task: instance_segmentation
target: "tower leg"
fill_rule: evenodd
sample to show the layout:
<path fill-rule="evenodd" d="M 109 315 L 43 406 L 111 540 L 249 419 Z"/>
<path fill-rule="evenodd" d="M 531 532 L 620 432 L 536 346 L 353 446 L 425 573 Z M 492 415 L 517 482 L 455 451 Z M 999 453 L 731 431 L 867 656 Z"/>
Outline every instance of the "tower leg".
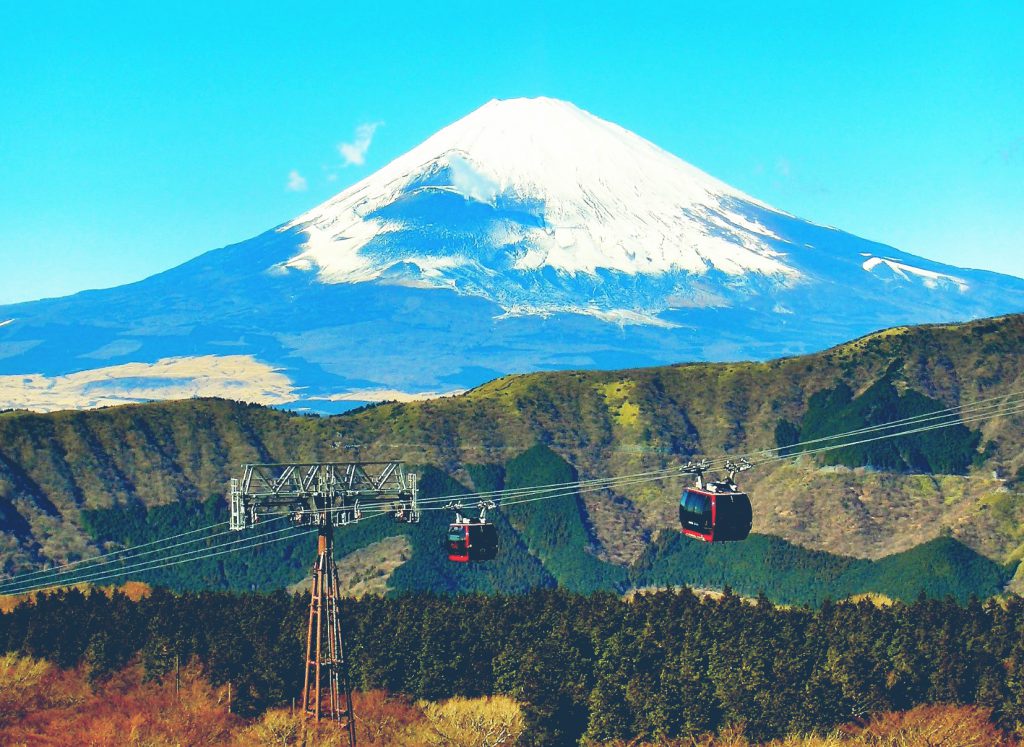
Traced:
<path fill-rule="evenodd" d="M 333 527 L 327 513 L 319 515 L 320 526 L 317 557 L 313 567 L 303 695 L 304 713 L 319 721 L 322 716 L 341 723 L 348 737 L 349 747 L 356 747 L 356 737 L 350 683 L 341 621 L 337 567 L 334 560 Z"/>

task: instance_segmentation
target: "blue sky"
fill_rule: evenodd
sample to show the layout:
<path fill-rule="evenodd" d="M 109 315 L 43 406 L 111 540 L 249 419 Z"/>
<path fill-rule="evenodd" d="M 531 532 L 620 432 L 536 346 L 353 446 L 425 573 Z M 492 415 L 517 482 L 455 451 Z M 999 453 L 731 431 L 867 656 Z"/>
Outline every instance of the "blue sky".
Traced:
<path fill-rule="evenodd" d="M 1024 3 L 780 3 L 752 2 L 600 3 L 583 12 L 578 3 L 292 3 L 292 10 L 261 3 L 0 2 L 0 304 L 135 281 L 212 249 L 256 235 L 333 195 L 491 98 L 546 95 L 561 98 L 632 130 L 702 169 L 783 210 L 941 261 L 1024 275 Z"/>

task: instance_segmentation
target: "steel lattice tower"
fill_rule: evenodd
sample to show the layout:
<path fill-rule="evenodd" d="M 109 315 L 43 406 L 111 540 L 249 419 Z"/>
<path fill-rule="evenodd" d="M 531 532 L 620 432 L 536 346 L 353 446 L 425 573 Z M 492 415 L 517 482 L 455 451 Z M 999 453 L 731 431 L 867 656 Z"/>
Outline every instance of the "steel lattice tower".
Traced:
<path fill-rule="evenodd" d="M 375 505 L 377 513 L 390 513 L 395 520 L 414 523 L 419 521 L 416 474 L 406 473 L 402 462 L 386 462 L 245 464 L 242 478 L 231 480 L 231 528 L 237 530 L 251 529 L 267 517 L 288 516 L 298 524 L 316 524 L 318 531 L 317 555 L 312 570 L 304 681 L 302 697 L 303 712 L 317 720 L 328 718 L 342 724 L 348 737 L 349 747 L 355 747 L 356 736 L 342 614 L 340 609 L 339 576 L 334 554 L 334 529 L 360 521 L 362 500 Z M 379 504 L 384 501 L 391 502 L 386 508 Z"/>
<path fill-rule="evenodd" d="M 318 535 L 318 553 L 312 569 L 312 582 L 306 652 L 306 661 L 302 701 L 304 712 L 319 721 L 322 716 L 341 723 L 348 735 L 350 747 L 354 747 L 356 742 L 351 690 L 340 609 L 338 574 L 334 556 L 333 526 L 326 514 L 322 514 Z"/>

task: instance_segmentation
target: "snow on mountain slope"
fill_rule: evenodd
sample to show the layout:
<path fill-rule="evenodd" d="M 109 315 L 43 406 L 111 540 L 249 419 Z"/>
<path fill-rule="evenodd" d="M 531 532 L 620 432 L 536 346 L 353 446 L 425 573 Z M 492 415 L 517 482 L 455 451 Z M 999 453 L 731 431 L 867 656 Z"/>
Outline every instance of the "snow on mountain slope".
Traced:
<path fill-rule="evenodd" d="M 872 256 L 870 254 L 864 253 L 868 258 L 862 264 L 863 269 L 868 272 L 874 272 L 878 269 L 884 268 L 890 271 L 895 276 L 907 281 L 911 280 L 911 276 L 921 277 L 924 285 L 930 288 L 938 288 L 942 284 L 949 284 L 956 287 L 960 292 L 967 292 L 970 287 L 968 282 L 960 277 L 940 272 L 919 268 L 894 259 Z"/>
<path fill-rule="evenodd" d="M 628 297 L 624 306 L 596 297 L 553 304 L 544 283 L 501 282 L 502 273 L 522 276 L 550 268 L 563 278 L 607 272 L 628 275 L 680 274 L 702 275 L 713 269 L 734 277 L 754 273 L 786 286 L 799 280 L 800 274 L 768 240 L 779 238 L 738 206 L 771 208 L 717 180 L 636 135 L 565 102 L 544 98 L 492 101 L 441 131 L 361 182 L 294 220 L 284 228 L 300 227 L 309 237 L 303 251 L 282 267 L 317 271 L 320 281 L 331 283 L 362 282 L 376 279 L 451 288 L 495 300 L 508 311 L 574 309 L 590 313 L 637 310 Z M 436 219 L 452 213 L 463 214 L 462 226 Z"/>
<path fill-rule="evenodd" d="M 557 369 L 622 368 L 700 360 L 767 359 L 819 350 L 885 327 L 953 321 L 1024 311 L 1024 279 L 945 265 L 781 212 L 713 178 L 634 134 L 568 104 L 550 99 L 491 101 L 347 190 L 284 226 L 196 258 L 136 284 L 0 308 L 0 408 L 90 407 L 146 399 L 215 395 L 325 412 L 346 408 L 349 401 L 415 398 L 464 390 L 504 374 Z"/>

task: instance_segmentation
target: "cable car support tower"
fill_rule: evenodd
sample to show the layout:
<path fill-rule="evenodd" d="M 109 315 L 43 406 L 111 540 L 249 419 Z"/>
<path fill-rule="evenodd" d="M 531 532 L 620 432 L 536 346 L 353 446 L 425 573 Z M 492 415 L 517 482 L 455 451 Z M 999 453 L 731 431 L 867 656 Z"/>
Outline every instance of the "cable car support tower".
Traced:
<path fill-rule="evenodd" d="M 387 502 L 395 520 L 416 523 L 420 516 L 416 475 L 407 472 L 401 461 L 384 462 L 336 462 L 249 464 L 243 465 L 243 477 L 231 479 L 231 529 L 240 531 L 254 527 L 267 517 L 286 515 L 296 523 L 316 526 L 318 531 L 317 554 L 313 564 L 302 700 L 303 712 L 319 722 L 322 717 L 339 722 L 347 734 L 350 747 L 355 747 L 356 735 L 342 617 L 339 605 L 339 579 L 334 554 L 334 529 L 359 522 L 363 506 Z"/>

